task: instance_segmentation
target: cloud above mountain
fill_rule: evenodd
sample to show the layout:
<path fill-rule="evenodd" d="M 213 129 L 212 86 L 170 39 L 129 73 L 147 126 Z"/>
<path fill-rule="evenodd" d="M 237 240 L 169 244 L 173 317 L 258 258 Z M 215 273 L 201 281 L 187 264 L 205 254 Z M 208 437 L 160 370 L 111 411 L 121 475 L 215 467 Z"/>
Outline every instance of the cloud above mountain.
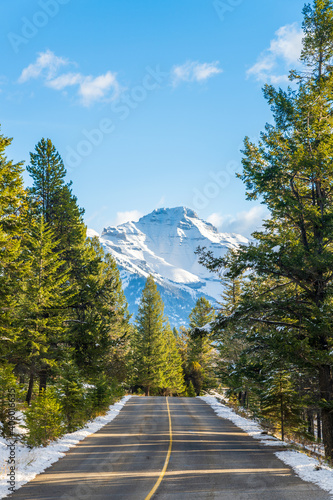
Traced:
<path fill-rule="evenodd" d="M 144 214 L 137 210 L 133 210 L 131 211 L 117 212 L 117 214 L 115 224 L 117 226 L 131 221 L 136 222 L 143 216 L 143 215 Z"/>
<path fill-rule="evenodd" d="M 246 237 L 250 237 L 252 232 L 259 230 L 262 228 L 263 219 L 268 218 L 269 214 L 266 208 L 261 205 L 253 206 L 250 210 L 240 212 L 234 215 L 226 215 L 216 212 L 211 214 L 207 219 L 207 221 L 214 225 L 220 231 L 224 233 L 232 233 L 241 234 Z"/>

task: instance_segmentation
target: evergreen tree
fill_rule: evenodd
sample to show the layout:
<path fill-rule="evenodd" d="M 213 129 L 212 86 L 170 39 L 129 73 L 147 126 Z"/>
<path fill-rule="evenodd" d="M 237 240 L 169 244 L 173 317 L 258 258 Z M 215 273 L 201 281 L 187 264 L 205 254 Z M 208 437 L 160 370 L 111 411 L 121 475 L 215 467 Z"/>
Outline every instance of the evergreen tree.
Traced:
<path fill-rule="evenodd" d="M 165 384 L 164 391 L 165 395 L 180 394 L 185 391 L 184 376 L 182 366 L 182 359 L 177 347 L 176 337 L 170 327 L 169 323 L 167 323 L 164 329 L 163 335 L 166 346 L 167 352 L 164 377 L 165 379 Z"/>
<path fill-rule="evenodd" d="M 65 325 L 66 313 L 71 295 L 71 290 L 68 272 L 61 270 L 63 263 L 60 252 L 55 250 L 58 244 L 54 237 L 53 232 L 44 221 L 44 216 L 40 216 L 30 222 L 30 229 L 26 243 L 25 258 L 29 263 L 29 274 L 22 284 L 19 303 L 19 316 L 17 321 L 20 332 L 16 342 L 14 351 L 11 355 L 18 363 L 25 366 L 29 373 L 30 381 L 26 400 L 29 404 L 31 399 L 34 379 L 37 375 L 40 380 L 40 391 L 46 387 L 46 381 L 52 367 L 60 363 L 66 351 L 67 339 L 67 329 Z"/>
<path fill-rule="evenodd" d="M 7 350 L 15 339 L 16 332 L 13 328 L 13 320 L 16 314 L 17 302 L 16 298 L 20 287 L 20 280 L 24 277 L 25 269 L 21 261 L 22 247 L 23 217 L 25 209 L 25 192 L 23 187 L 22 170 L 22 162 L 16 164 L 6 158 L 5 152 L 6 148 L 11 144 L 12 140 L 0 134 L 0 337 L 1 341 L 0 346 L 0 360 L 6 359 L 8 352 Z"/>
<path fill-rule="evenodd" d="M 84 264 L 81 269 L 76 269 L 76 277 L 80 287 L 76 295 L 70 322 L 71 326 L 71 345 L 73 346 L 76 363 L 88 377 L 98 377 L 103 372 L 107 372 L 110 378 L 114 378 L 121 382 L 126 378 L 126 361 L 130 328 L 129 323 L 130 318 L 127 309 L 127 303 L 123 293 L 118 269 L 114 260 L 110 255 L 106 255 L 97 238 L 86 240 L 81 257 Z"/>
<path fill-rule="evenodd" d="M 50 139 L 45 140 L 44 138 L 35 146 L 35 153 L 30 153 L 30 165 L 26 168 L 33 180 L 33 186 L 29 189 L 30 199 L 30 205 L 35 204 L 37 209 L 43 216 L 45 221 L 53 230 L 57 238 L 59 247 L 64 253 L 64 259 L 67 263 L 67 267 L 74 270 L 76 266 L 81 267 L 80 257 L 86 236 L 86 228 L 83 221 L 84 210 L 78 207 L 77 200 L 71 190 L 71 183 L 65 183 L 66 170 L 60 155 L 56 150 Z"/>
<path fill-rule="evenodd" d="M 89 415 L 89 410 L 87 407 L 87 400 L 84 388 L 82 376 L 76 365 L 71 361 L 64 363 L 60 372 L 59 388 L 61 393 L 61 403 L 62 411 L 64 415 L 68 432 L 73 432 L 82 426 Z"/>
<path fill-rule="evenodd" d="M 165 330 L 164 310 L 164 306 L 156 285 L 152 276 L 149 276 L 142 293 L 141 300 L 136 321 L 136 330 L 133 337 L 134 343 L 133 347 L 134 365 L 136 373 L 137 384 L 144 387 L 146 396 L 149 396 L 151 390 L 157 391 L 167 386 L 165 371 L 167 356 L 166 342 L 163 335 Z"/>
<path fill-rule="evenodd" d="M 198 396 L 202 389 L 208 389 L 216 386 L 216 379 L 213 366 L 214 365 L 215 351 L 212 345 L 212 335 L 207 331 L 200 330 L 207 325 L 208 330 L 215 317 L 215 313 L 209 301 L 204 297 L 200 297 L 197 301 L 196 305 L 190 314 L 189 319 L 190 329 L 187 356 L 188 354 L 187 373 L 188 377 L 192 382 Z"/>
<path fill-rule="evenodd" d="M 192 310 L 189 316 L 189 325 L 191 329 L 199 327 L 200 328 L 211 323 L 215 317 L 215 312 L 210 302 L 204 297 L 200 297 L 197 301 L 195 306 Z"/>
<path fill-rule="evenodd" d="M 293 70 L 289 78 L 297 84 L 297 89 L 277 90 L 271 85 L 265 85 L 264 95 L 271 107 L 275 124 L 267 125 L 257 145 L 245 139 L 242 180 L 246 183 L 248 199 L 261 198 L 270 211 L 271 217 L 264 223 L 264 230 L 253 234 L 256 241 L 248 246 L 240 248 L 231 266 L 231 273 L 235 276 L 246 269 L 250 269 L 265 281 L 261 285 L 270 287 L 262 291 L 262 297 L 267 297 L 274 291 L 280 291 L 272 301 L 264 300 L 253 302 L 252 314 L 247 308 L 247 317 L 265 324 L 283 328 L 286 350 L 290 339 L 299 348 L 297 360 L 319 374 L 319 384 L 321 396 L 323 434 L 326 458 L 333 458 L 333 378 L 332 369 L 333 323 L 332 319 L 333 261 L 332 241 L 333 227 L 333 174 L 332 165 L 333 147 L 332 134 L 333 74 L 331 62 L 333 57 L 333 9 L 331 0 L 315 0 L 312 5 L 305 5 L 303 26 L 304 34 L 301 59 L 307 70 L 299 74 Z M 211 268 L 222 266 L 224 259 L 212 260 L 210 255 L 206 255 L 206 263 Z M 259 314 L 260 301 L 265 313 Z"/>
<path fill-rule="evenodd" d="M 190 381 L 188 387 L 187 392 L 187 396 L 190 397 L 195 397 L 196 395 L 196 394 L 192 381 Z"/>
<path fill-rule="evenodd" d="M 109 377 L 122 382 L 126 376 L 125 360 L 128 346 L 129 319 L 126 302 L 122 291 L 118 270 L 113 259 L 105 254 L 97 239 L 86 239 L 86 228 L 83 222 L 83 211 L 78 206 L 76 197 L 72 194 L 71 183 L 65 183 L 66 171 L 62 160 L 50 139 L 42 139 L 35 148 L 35 153 L 31 153 L 31 163 L 28 169 L 33 181 L 29 199 L 34 212 L 42 216 L 55 235 L 57 242 L 54 252 L 61 252 L 62 262 L 61 272 L 67 272 L 73 297 L 68 306 L 66 324 L 68 331 L 68 340 L 72 355 L 84 375 L 89 378 L 98 379 L 107 372 Z"/>
<path fill-rule="evenodd" d="M 30 153 L 30 160 L 31 164 L 27 166 L 27 170 L 31 176 L 34 182 L 33 187 L 29 191 L 37 203 L 46 223 L 50 224 L 55 222 L 56 210 L 58 204 L 58 200 L 57 196 L 61 191 L 64 185 L 64 180 L 66 172 L 63 162 L 59 154 L 56 150 L 50 139 L 43 139 L 35 146 L 35 153 Z"/>
<path fill-rule="evenodd" d="M 238 276 L 240 277 L 235 277 L 231 279 L 225 276 L 222 280 L 223 287 L 223 291 L 221 295 L 221 304 L 223 312 L 226 315 L 231 314 L 235 309 L 240 300 L 241 293 L 242 287 L 242 276 Z"/>
<path fill-rule="evenodd" d="M 292 432 L 299 431 L 302 424 L 300 416 L 300 403 L 297 392 L 296 392 L 291 379 L 291 373 L 280 369 L 275 371 L 265 380 L 266 389 L 265 394 L 262 400 L 262 405 L 261 414 L 277 424 L 277 429 L 281 434 L 281 438 L 283 441 L 287 431 Z"/>

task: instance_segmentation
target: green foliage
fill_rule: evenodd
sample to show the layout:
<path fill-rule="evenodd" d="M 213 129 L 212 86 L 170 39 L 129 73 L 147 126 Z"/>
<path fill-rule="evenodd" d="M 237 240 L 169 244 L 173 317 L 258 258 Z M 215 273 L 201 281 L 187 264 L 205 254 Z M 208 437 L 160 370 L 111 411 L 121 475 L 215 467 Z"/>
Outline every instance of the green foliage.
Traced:
<path fill-rule="evenodd" d="M 127 378 L 129 351 L 129 339 L 132 329 L 118 269 L 113 258 L 105 254 L 97 239 L 87 239 L 82 210 L 78 206 L 76 197 L 72 194 L 71 183 L 65 183 L 66 170 L 62 160 L 50 139 L 42 139 L 37 145 L 27 168 L 33 182 L 27 193 L 23 189 L 22 166 L 6 160 L 5 149 L 12 141 L 0 135 L 0 354 L 0 418 L 2 422 L 2 432 L 9 433 L 5 412 L 5 392 L 8 385 L 17 386 L 13 372 L 18 376 L 27 390 L 26 401 L 33 404 L 27 409 L 28 441 L 30 446 L 44 445 L 61 434 L 65 429 L 72 431 L 82 426 L 86 420 L 105 411 L 113 400 L 124 393 L 120 384 Z M 49 380 L 53 383 L 51 390 L 45 390 Z M 37 382 L 39 380 L 39 395 L 35 397 Z M 7 367 L 2 361 L 8 360 L 13 366 Z"/>
<path fill-rule="evenodd" d="M 164 315 L 164 305 L 162 301 L 153 278 L 149 276 L 142 294 L 141 301 L 136 322 L 136 328 L 133 335 L 131 344 L 132 354 L 132 385 L 138 385 L 144 388 L 147 396 L 151 393 L 167 395 L 183 393 L 185 389 L 182 366 L 182 359 L 177 344 L 177 339 L 174 332 L 171 329 Z"/>
<path fill-rule="evenodd" d="M 31 447 L 42 446 L 46 446 L 52 441 L 61 436 L 65 429 L 63 422 L 62 406 L 54 388 L 51 387 L 37 396 L 32 402 L 25 412 L 25 420 L 28 433 L 26 439 L 26 443 Z"/>
<path fill-rule="evenodd" d="M 198 327 L 203 327 L 208 324 L 212 322 L 215 318 L 215 312 L 210 302 L 204 297 L 200 297 L 197 301 L 195 306 L 191 312 L 189 318 L 189 325 L 191 329 Z"/>
<path fill-rule="evenodd" d="M 195 397 L 196 395 L 196 393 L 192 382 L 190 379 L 190 381 L 187 388 L 187 397 Z"/>
<path fill-rule="evenodd" d="M 310 371 L 317 381 L 321 398 L 330 404 L 333 400 L 332 367 L 333 329 L 332 313 L 333 293 L 333 172 L 332 168 L 333 146 L 333 92 L 333 74 L 331 62 L 333 57 L 333 8 L 330 0 L 314 0 L 313 5 L 306 5 L 304 9 L 302 61 L 307 69 L 300 74 L 293 70 L 289 77 L 296 87 L 284 90 L 265 85 L 264 96 L 271 108 L 274 124 L 267 124 L 257 144 L 246 138 L 244 143 L 243 172 L 238 176 L 245 182 L 248 200 L 260 199 L 270 211 L 270 218 L 264 222 L 264 229 L 253 234 L 253 242 L 224 257 L 216 259 L 209 253 L 201 252 L 201 260 L 212 270 L 220 271 L 225 265 L 229 279 L 237 279 L 246 270 L 246 283 L 239 301 L 232 314 L 224 309 L 216 321 L 216 330 L 235 328 L 244 343 L 242 353 L 256 364 L 263 352 L 278 369 L 281 360 L 293 369 Z M 333 458 L 333 413 L 322 405 L 323 433 L 326 457 Z M 262 368 L 267 369 L 265 359 Z"/>
<path fill-rule="evenodd" d="M 30 153 L 30 165 L 27 166 L 27 170 L 31 176 L 34 182 L 33 187 L 29 190 L 38 205 L 40 214 L 42 215 L 46 223 L 53 223 L 56 216 L 55 209 L 57 205 L 56 195 L 60 192 L 64 184 L 64 180 L 66 172 L 63 162 L 59 154 L 56 150 L 50 139 L 43 139 L 35 146 L 35 153 Z"/>
<path fill-rule="evenodd" d="M 57 385 L 59 391 L 62 410 L 66 422 L 67 432 L 72 432 L 83 426 L 86 421 L 90 416 L 89 410 L 89 406 L 87 403 L 86 393 L 82 379 L 75 364 L 69 362 L 63 366 L 61 370 L 59 383 Z"/>
<path fill-rule="evenodd" d="M 105 374 L 104 374 L 94 381 L 93 388 L 89 389 L 88 396 L 89 402 L 91 406 L 91 415 L 93 419 L 95 416 L 103 414 L 114 401 L 116 397 L 120 395 L 119 389 L 116 391 L 116 384 L 110 381 Z"/>
<path fill-rule="evenodd" d="M 266 390 L 262 400 L 261 414 L 272 422 L 276 424 L 276 428 L 281 435 L 283 441 L 285 434 L 295 433 L 300 432 L 302 427 L 301 412 L 301 407 L 299 398 L 293 384 L 291 374 L 283 370 L 276 370 L 265 382 Z"/>
<path fill-rule="evenodd" d="M 46 373 L 63 357 L 67 333 L 66 320 L 66 312 L 72 296 L 69 281 L 69 273 L 63 269 L 63 261 L 60 253 L 57 249 L 57 242 L 52 231 L 41 216 L 31 221 L 29 231 L 26 237 L 25 257 L 29 264 L 29 272 L 22 284 L 20 296 L 20 315 L 18 319 L 18 326 L 21 334 L 17 337 L 16 355 L 28 369 L 31 375 L 39 375 L 43 372 Z"/>
<path fill-rule="evenodd" d="M 190 361 L 190 362 L 188 366 L 187 371 L 190 382 L 193 385 L 196 395 L 200 395 L 201 392 L 203 388 L 204 380 L 204 375 L 202 367 L 198 362 L 194 361 Z"/>
<path fill-rule="evenodd" d="M 192 382 L 198 396 L 202 390 L 213 388 L 217 386 L 217 382 L 216 375 L 214 371 L 214 365 L 216 361 L 216 352 L 212 344 L 212 335 L 206 331 L 199 329 L 210 324 L 215 320 L 215 312 L 210 303 L 204 296 L 198 299 L 189 317 L 190 325 L 189 337 L 187 347 L 187 361 L 186 372 L 187 376 Z"/>
<path fill-rule="evenodd" d="M 176 340 L 175 336 L 168 323 L 164 329 L 163 335 L 166 346 L 166 357 L 164 375 L 165 384 L 163 392 L 166 395 L 181 394 L 185 391 L 184 378 L 182 366 L 182 362 L 180 354 L 177 347 Z"/>
<path fill-rule="evenodd" d="M 105 254 L 97 238 L 90 239 L 85 243 L 81 257 L 82 261 L 82 267 L 76 271 L 76 277 L 79 284 L 75 307 L 73 311 L 70 342 L 74 350 L 74 356 L 77 364 L 81 371 L 89 377 L 94 377 L 101 372 L 107 373 L 109 377 L 113 377 L 121 383 L 125 380 L 127 373 L 127 358 L 129 347 L 129 336 L 131 329 L 129 322 L 130 317 L 128 313 L 126 300 L 123 294 L 119 271 L 113 258 Z"/>
<path fill-rule="evenodd" d="M 136 329 L 134 334 L 132 347 L 133 349 L 134 365 L 136 373 L 136 383 L 144 387 L 148 396 L 151 389 L 158 390 L 166 386 L 165 373 L 165 368 L 167 359 L 166 344 L 163 335 L 165 326 L 164 315 L 164 306 L 153 278 L 149 276 L 142 294 L 137 318 L 136 319 Z"/>
<path fill-rule="evenodd" d="M 7 437 L 11 435 L 11 428 L 10 423 L 17 422 L 17 419 L 10 417 L 9 410 L 15 410 L 16 406 L 17 389 L 16 378 L 13 373 L 13 365 L 6 364 L 2 364 L 0 367 L 0 436 Z M 13 388 L 15 392 L 12 392 Z"/>
<path fill-rule="evenodd" d="M 22 168 L 22 162 L 15 164 L 7 159 L 5 152 L 6 148 L 11 144 L 12 140 L 0 134 L 0 342 L 0 360 L 10 360 L 17 332 L 13 324 L 13 320 L 15 319 L 17 303 L 17 294 L 20 289 L 20 281 L 24 275 L 25 269 L 21 259 L 22 247 L 23 223 L 22 214 L 24 213 L 26 205 L 25 200 L 25 192 L 23 187 Z"/>

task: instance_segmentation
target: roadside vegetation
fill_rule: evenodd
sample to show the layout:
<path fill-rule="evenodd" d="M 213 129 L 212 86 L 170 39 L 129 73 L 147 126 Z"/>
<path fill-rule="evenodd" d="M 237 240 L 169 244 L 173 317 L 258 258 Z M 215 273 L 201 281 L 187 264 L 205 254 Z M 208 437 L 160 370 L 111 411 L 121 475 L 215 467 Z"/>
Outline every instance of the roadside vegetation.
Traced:
<path fill-rule="evenodd" d="M 312 5 L 304 6 L 302 72 L 290 71 L 290 87 L 286 91 L 267 84 L 262 91 L 272 111 L 274 123 L 266 125 L 257 144 L 245 138 L 243 156 L 243 172 L 238 175 L 246 185 L 248 200 L 258 199 L 267 207 L 270 213 L 261 230 L 254 233 L 252 242 L 218 260 L 201 248 L 199 252 L 201 262 L 211 270 L 223 274 L 228 290 L 215 323 L 213 337 L 220 350 L 220 376 L 232 396 L 243 405 L 273 424 L 282 435 L 300 433 L 315 439 L 323 439 L 326 458 L 333 459 L 333 380 L 332 376 L 333 324 L 332 307 L 333 271 L 333 117 L 332 113 L 333 97 L 333 8 L 330 0 L 315 0 Z"/>

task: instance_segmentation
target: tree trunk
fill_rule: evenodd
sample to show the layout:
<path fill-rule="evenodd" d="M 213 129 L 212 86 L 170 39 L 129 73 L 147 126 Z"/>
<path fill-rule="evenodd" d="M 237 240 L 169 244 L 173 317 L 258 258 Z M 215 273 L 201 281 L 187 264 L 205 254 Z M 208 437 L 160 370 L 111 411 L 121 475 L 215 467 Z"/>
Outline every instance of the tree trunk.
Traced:
<path fill-rule="evenodd" d="M 31 401 L 33 388 L 34 379 L 34 375 L 32 371 L 30 375 L 30 376 L 28 389 L 26 397 L 26 401 L 29 407 Z"/>
<path fill-rule="evenodd" d="M 314 421 L 313 414 L 312 410 L 307 410 L 307 415 L 308 431 L 310 434 L 314 436 Z"/>
<path fill-rule="evenodd" d="M 145 396 L 149 396 L 149 387 L 146 387 L 145 394 Z"/>
<path fill-rule="evenodd" d="M 328 460 L 333 458 L 333 414 L 332 410 L 328 406 L 327 409 L 324 405 L 321 412 L 322 424 L 322 430 L 323 440 L 325 452 L 325 456 Z M 332 391 L 332 374 L 330 365 L 321 365 L 319 368 L 319 383 L 320 395 L 322 400 L 327 403 L 332 403 L 333 396 Z"/>
<path fill-rule="evenodd" d="M 46 390 L 47 378 L 47 371 L 46 369 L 42 369 L 40 372 L 39 377 L 40 377 L 39 388 L 39 393 L 40 393 Z"/>
<path fill-rule="evenodd" d="M 321 415 L 320 410 L 318 410 L 317 415 L 317 437 L 318 441 L 321 441 L 322 437 L 321 428 Z"/>
<path fill-rule="evenodd" d="M 280 409 L 281 427 L 281 436 L 282 442 L 284 439 L 284 407 L 283 396 L 281 396 L 280 405 Z"/>

